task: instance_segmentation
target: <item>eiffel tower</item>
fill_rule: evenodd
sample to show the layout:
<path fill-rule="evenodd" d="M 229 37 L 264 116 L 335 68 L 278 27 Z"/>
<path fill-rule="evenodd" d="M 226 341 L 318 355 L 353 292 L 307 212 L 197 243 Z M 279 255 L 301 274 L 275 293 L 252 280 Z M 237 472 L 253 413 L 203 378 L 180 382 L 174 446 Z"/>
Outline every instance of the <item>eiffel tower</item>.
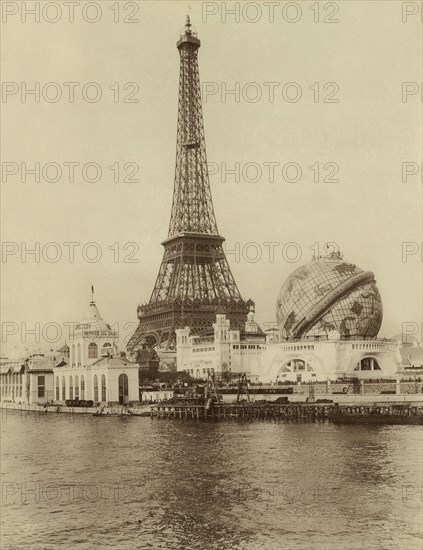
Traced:
<path fill-rule="evenodd" d="M 180 67 L 176 164 L 172 209 L 167 240 L 163 241 L 164 254 L 155 285 L 148 303 L 138 306 L 137 310 L 139 325 L 128 343 L 128 351 L 132 353 L 140 348 L 158 347 L 167 350 L 175 349 L 175 329 L 189 326 L 193 334 L 204 335 L 213 333 L 216 311 L 224 312 L 230 320 L 232 328 L 243 329 L 249 311 L 255 307 L 251 300 L 243 301 L 228 264 L 222 244 L 225 239 L 219 235 L 212 200 L 207 165 L 198 62 L 198 50 L 201 44 L 187 17 L 184 33 L 176 44 L 180 54 Z"/>

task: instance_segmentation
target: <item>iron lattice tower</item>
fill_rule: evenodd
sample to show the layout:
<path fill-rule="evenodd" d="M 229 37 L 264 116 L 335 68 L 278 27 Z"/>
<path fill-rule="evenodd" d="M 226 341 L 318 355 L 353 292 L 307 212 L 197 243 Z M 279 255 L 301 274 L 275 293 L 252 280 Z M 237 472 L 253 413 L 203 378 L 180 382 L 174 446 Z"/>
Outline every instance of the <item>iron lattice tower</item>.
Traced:
<path fill-rule="evenodd" d="M 168 236 L 163 242 L 164 254 L 155 285 L 148 303 L 138 306 L 139 325 L 128 345 L 128 350 L 132 352 L 137 348 L 158 345 L 171 350 L 175 344 L 175 328 L 190 326 L 192 333 L 202 335 L 211 333 L 217 310 L 225 312 L 230 320 L 232 328 L 243 329 L 249 310 L 255 306 L 251 300 L 243 301 L 229 267 L 223 248 L 224 238 L 219 235 L 215 217 L 208 174 L 198 64 L 198 50 L 201 43 L 191 28 L 188 16 L 185 30 L 177 44 L 180 55 L 180 67 L 176 163 L 173 199 Z"/>

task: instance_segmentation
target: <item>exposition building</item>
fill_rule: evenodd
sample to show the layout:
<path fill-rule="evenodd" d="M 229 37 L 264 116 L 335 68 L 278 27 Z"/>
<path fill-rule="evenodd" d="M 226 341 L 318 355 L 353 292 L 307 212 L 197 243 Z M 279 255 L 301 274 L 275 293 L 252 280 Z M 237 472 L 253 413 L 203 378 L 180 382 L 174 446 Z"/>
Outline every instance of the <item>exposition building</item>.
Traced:
<path fill-rule="evenodd" d="M 227 375 L 229 377 L 245 374 L 252 380 L 257 379 L 260 372 L 260 359 L 262 352 L 266 345 L 266 336 L 256 321 L 254 311 L 251 309 L 247 316 L 247 320 L 242 330 L 238 328 L 232 328 L 230 321 L 223 312 L 216 314 L 216 320 L 213 326 L 213 333 L 207 336 L 200 336 L 192 334 L 190 326 L 176 330 L 177 352 L 177 370 L 186 372 L 195 378 L 205 378 L 212 373 L 220 377 Z"/>
<path fill-rule="evenodd" d="M 61 362 L 53 368 L 54 380 L 54 400 L 59 403 L 68 400 L 91 400 L 95 403 L 109 404 L 114 403 L 125 404 L 139 400 L 138 364 L 131 361 L 118 353 L 118 334 L 102 317 L 93 299 L 89 305 L 89 311 L 75 328 L 70 347 L 70 356 L 68 360 Z"/>
<path fill-rule="evenodd" d="M 282 285 L 276 304 L 276 314 L 279 331 L 279 342 L 263 351 L 261 359 L 261 380 L 266 381 L 302 382 L 334 380 L 347 377 L 356 378 L 394 378 L 401 364 L 401 358 L 396 341 L 377 338 L 382 321 L 383 311 L 381 298 L 372 272 L 362 270 L 357 266 L 345 261 L 340 253 L 316 257 L 309 263 L 295 270 Z"/>

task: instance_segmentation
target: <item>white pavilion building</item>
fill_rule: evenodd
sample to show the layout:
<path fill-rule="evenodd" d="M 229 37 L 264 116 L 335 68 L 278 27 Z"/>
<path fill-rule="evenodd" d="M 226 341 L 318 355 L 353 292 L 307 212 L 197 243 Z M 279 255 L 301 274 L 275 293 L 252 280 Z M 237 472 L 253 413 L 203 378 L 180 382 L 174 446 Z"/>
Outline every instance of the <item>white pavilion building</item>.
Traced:
<path fill-rule="evenodd" d="M 139 400 L 139 380 L 138 375 L 139 365 L 118 354 L 118 334 L 101 316 L 96 304 L 93 299 L 90 303 L 88 312 L 75 328 L 70 344 L 70 356 L 68 362 L 63 361 L 54 367 L 54 401 L 63 403 L 67 400 L 91 400 L 96 404 L 111 404 L 115 403 L 126 404 Z"/>

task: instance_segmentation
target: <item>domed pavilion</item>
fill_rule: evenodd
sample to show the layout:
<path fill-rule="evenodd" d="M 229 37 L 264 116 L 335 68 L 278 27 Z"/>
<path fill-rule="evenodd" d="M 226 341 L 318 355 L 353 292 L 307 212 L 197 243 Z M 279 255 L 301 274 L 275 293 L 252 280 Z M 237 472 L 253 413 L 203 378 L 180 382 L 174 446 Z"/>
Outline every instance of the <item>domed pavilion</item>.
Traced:
<path fill-rule="evenodd" d="M 398 370 L 401 360 L 396 341 L 377 338 L 382 321 L 383 313 L 382 302 L 373 273 L 344 260 L 339 252 L 315 258 L 309 263 L 298 268 L 286 279 L 281 288 L 276 301 L 276 315 L 279 331 L 279 343 L 269 346 L 262 356 L 262 379 L 270 381 L 291 381 L 298 382 L 335 380 L 341 378 L 392 378 Z"/>

